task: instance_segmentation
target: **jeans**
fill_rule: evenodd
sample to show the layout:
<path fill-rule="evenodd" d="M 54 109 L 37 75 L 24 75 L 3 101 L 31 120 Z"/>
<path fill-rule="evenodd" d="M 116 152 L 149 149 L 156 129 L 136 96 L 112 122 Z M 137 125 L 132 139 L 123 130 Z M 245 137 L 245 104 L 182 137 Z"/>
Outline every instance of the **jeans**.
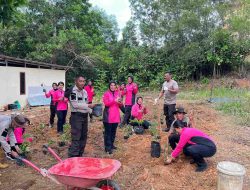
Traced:
<path fill-rule="evenodd" d="M 85 145 L 86 147 L 88 128 L 88 113 L 80 113 L 76 112 L 78 113 L 72 113 L 70 118 L 71 132 L 71 137 L 72 141 L 68 151 L 68 157 L 80 157 L 84 153 Z"/>
<path fill-rule="evenodd" d="M 49 122 L 52 126 L 54 124 L 54 120 L 56 113 L 56 106 L 54 105 L 50 105 L 50 122 Z"/>
<path fill-rule="evenodd" d="M 191 145 L 189 144 L 184 147 L 183 152 L 186 156 L 191 156 L 196 164 L 199 166 L 203 165 L 205 162 L 204 157 L 212 157 L 216 152 L 216 146 L 210 146 L 198 144 Z"/>
<path fill-rule="evenodd" d="M 115 138 L 116 136 L 116 132 L 118 124 L 119 123 L 108 123 L 104 122 L 103 125 L 104 123 L 104 130 L 105 128 L 104 135 L 104 141 L 105 151 L 111 151 L 113 149 L 114 145 Z"/>
<path fill-rule="evenodd" d="M 145 120 L 143 120 L 142 125 L 142 126 L 144 129 L 148 129 L 149 127 L 150 125 L 151 127 L 151 123 L 149 121 Z M 130 125 L 135 126 L 139 126 L 138 122 L 130 122 Z"/>
<path fill-rule="evenodd" d="M 123 125 L 128 124 L 129 124 L 131 116 L 131 113 L 132 105 L 130 106 L 126 105 L 125 108 L 125 112 L 123 121 Z"/>
<path fill-rule="evenodd" d="M 58 132 L 63 132 L 63 126 L 66 122 L 67 110 L 57 110 L 57 115 L 58 119 L 57 126 L 57 132 L 60 133 Z"/>
<path fill-rule="evenodd" d="M 171 147 L 173 151 L 176 147 L 176 146 L 180 139 L 180 134 L 176 133 L 174 133 L 170 134 L 170 136 L 168 138 L 169 144 Z"/>
<path fill-rule="evenodd" d="M 164 113 L 166 122 L 167 128 L 170 128 L 173 121 L 175 120 L 173 112 L 175 111 L 175 108 L 176 104 L 169 104 L 171 105 L 164 104 L 164 108 L 162 109 L 164 109 Z"/>

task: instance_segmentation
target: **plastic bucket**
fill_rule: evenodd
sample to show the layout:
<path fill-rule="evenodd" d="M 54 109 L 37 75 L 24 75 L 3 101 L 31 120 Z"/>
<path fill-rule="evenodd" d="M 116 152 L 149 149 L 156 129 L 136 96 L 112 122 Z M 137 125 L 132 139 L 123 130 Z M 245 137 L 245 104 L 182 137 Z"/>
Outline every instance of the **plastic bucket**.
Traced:
<path fill-rule="evenodd" d="M 222 161 L 224 162 L 219 162 L 217 166 L 218 176 L 217 186 L 217 190 L 242 190 L 243 186 L 243 182 L 244 176 L 246 172 L 245 167 L 237 163 L 228 161 Z"/>
<path fill-rule="evenodd" d="M 161 153 L 161 147 L 159 142 L 153 141 L 151 143 L 151 157 L 159 158 Z"/>
<path fill-rule="evenodd" d="M 102 115 L 102 104 L 95 104 L 97 105 L 93 108 L 92 113 L 94 116 L 98 117 Z"/>

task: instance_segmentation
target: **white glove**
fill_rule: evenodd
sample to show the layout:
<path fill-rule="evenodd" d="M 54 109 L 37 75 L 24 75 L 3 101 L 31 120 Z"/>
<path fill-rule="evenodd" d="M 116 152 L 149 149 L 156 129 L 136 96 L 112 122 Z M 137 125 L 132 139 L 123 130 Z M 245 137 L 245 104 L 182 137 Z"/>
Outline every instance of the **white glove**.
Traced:
<path fill-rule="evenodd" d="M 158 102 L 159 98 L 156 98 L 154 101 L 154 104 L 155 106 Z"/>
<path fill-rule="evenodd" d="M 168 91 L 168 87 L 164 87 L 164 91 Z"/>

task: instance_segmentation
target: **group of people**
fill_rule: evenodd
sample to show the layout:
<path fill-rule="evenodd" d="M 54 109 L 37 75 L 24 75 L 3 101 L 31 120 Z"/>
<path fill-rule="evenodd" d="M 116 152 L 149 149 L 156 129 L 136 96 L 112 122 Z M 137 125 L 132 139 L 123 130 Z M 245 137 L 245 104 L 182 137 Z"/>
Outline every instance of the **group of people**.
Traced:
<path fill-rule="evenodd" d="M 209 157 L 214 155 L 216 151 L 216 146 L 211 138 L 207 135 L 194 127 L 193 119 L 191 116 L 185 117 L 186 112 L 180 107 L 176 108 L 176 96 L 179 90 L 177 82 L 172 79 L 171 73 L 167 72 L 164 77 L 165 81 L 162 86 L 161 92 L 155 100 L 155 105 L 163 95 L 164 97 L 164 107 L 163 107 L 166 123 L 166 127 L 163 131 L 168 132 L 168 140 L 170 145 L 173 150 L 171 156 L 167 161 L 168 164 L 172 163 L 179 155 L 182 150 L 185 155 L 192 157 L 191 163 L 196 163 L 197 167 L 196 171 L 203 171 L 208 167 L 203 157 Z M 46 97 L 51 97 L 51 102 L 50 109 L 51 113 L 49 126 L 53 127 L 55 114 L 57 114 L 58 120 L 57 127 L 57 131 L 60 135 L 63 131 L 63 126 L 65 123 L 69 102 L 71 113 L 70 119 L 71 131 L 71 143 L 68 152 L 68 157 L 80 157 L 83 155 L 87 140 L 88 126 L 88 116 L 92 119 L 92 110 L 95 106 L 92 101 L 95 95 L 92 81 L 88 81 L 87 86 L 84 76 L 78 76 L 75 80 L 75 85 L 65 91 L 63 90 L 64 86 L 64 82 L 53 83 L 52 88 L 48 93 L 44 90 Z M 136 126 L 133 119 L 141 121 L 143 127 L 147 130 L 150 126 L 150 122 L 143 120 L 143 116 L 148 113 L 148 109 L 143 104 L 143 97 L 140 96 L 136 98 L 138 91 L 138 86 L 134 81 L 132 76 L 128 76 L 128 84 L 122 83 L 119 87 L 115 81 L 110 81 L 107 91 L 103 94 L 102 99 L 104 106 L 103 115 L 104 137 L 104 142 L 105 150 L 108 154 L 112 154 L 117 148 L 114 144 L 116 135 L 116 131 L 119 124 L 124 128 L 128 124 Z M 0 142 L 7 154 L 14 157 L 18 156 L 19 149 L 13 132 L 16 127 L 24 127 L 29 120 L 23 115 L 18 115 L 14 117 L 4 116 L 0 116 Z M 8 144 L 6 140 L 7 134 L 11 142 Z M 122 120 L 120 110 L 125 114 Z"/>
<path fill-rule="evenodd" d="M 58 83 L 54 83 L 52 84 L 52 88 L 51 90 L 47 92 L 46 89 L 43 89 L 43 90 L 45 94 L 46 98 L 51 98 L 50 109 L 50 115 L 49 126 L 51 129 L 54 125 L 54 120 L 56 114 L 58 119 L 57 122 L 57 132 L 60 134 L 64 133 L 63 132 L 63 126 L 66 122 L 66 119 L 68 108 L 69 99 L 68 98 L 64 96 L 65 91 L 64 90 L 64 82 L 60 82 Z M 92 79 L 91 81 L 89 78 L 88 83 L 84 88 L 86 90 L 88 97 L 88 103 L 92 103 L 93 98 L 95 95 Z M 89 114 L 90 118 L 91 123 L 93 118 L 92 114 Z"/>

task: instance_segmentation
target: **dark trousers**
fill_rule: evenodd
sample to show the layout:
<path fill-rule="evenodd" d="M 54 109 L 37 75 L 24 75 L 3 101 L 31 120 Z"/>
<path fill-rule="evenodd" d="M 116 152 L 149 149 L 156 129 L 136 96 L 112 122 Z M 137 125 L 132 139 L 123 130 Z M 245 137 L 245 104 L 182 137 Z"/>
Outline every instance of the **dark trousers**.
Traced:
<path fill-rule="evenodd" d="M 200 166 L 206 163 L 205 162 L 204 157 L 209 157 L 213 156 L 216 152 L 216 146 L 210 146 L 198 144 L 192 145 L 189 144 L 184 147 L 183 152 L 186 156 L 191 156 L 196 164 L 199 166 Z"/>
<path fill-rule="evenodd" d="M 63 126 L 66 122 L 67 110 L 57 110 L 57 116 L 58 120 L 57 125 L 57 132 L 63 132 Z"/>
<path fill-rule="evenodd" d="M 125 111 L 125 107 L 122 105 L 120 108 L 120 109 L 124 115 Z"/>
<path fill-rule="evenodd" d="M 164 109 L 164 113 L 166 122 L 167 128 L 170 128 L 172 123 L 174 120 L 175 119 L 174 116 L 173 111 L 174 113 L 176 104 L 169 104 L 171 105 L 164 104 L 164 108 L 162 109 Z"/>
<path fill-rule="evenodd" d="M 54 105 L 50 105 L 50 124 L 53 125 L 54 124 L 54 120 L 56 113 L 56 106 Z"/>
<path fill-rule="evenodd" d="M 104 135 L 104 141 L 105 151 L 111 151 L 113 149 L 114 145 L 114 143 L 116 135 L 116 131 L 117 129 L 118 123 L 105 123 L 104 121 L 103 125 L 104 123 L 104 130 L 105 128 Z"/>
<path fill-rule="evenodd" d="M 92 121 L 93 118 L 93 114 L 91 113 L 89 113 L 89 116 Z M 92 104 L 92 102 L 89 102 L 87 103 Z"/>
<path fill-rule="evenodd" d="M 149 127 L 150 125 L 151 127 L 151 123 L 149 121 L 145 120 L 143 120 L 142 125 L 142 126 L 144 129 L 148 129 Z M 130 125 L 135 126 L 139 126 L 139 123 L 137 122 L 130 122 Z"/>
<path fill-rule="evenodd" d="M 173 134 L 170 134 L 169 138 L 168 136 L 169 144 L 171 147 L 173 151 L 176 147 L 176 146 L 180 139 L 180 134 L 176 133 L 171 133 Z"/>
<path fill-rule="evenodd" d="M 132 105 L 130 106 L 126 105 L 125 108 L 124 118 L 123 121 L 123 125 L 128 124 L 129 124 L 131 116 L 131 113 Z"/>
<path fill-rule="evenodd" d="M 86 147 L 88 128 L 88 113 L 72 113 L 70 118 L 71 132 L 71 138 L 72 140 L 70 148 L 69 146 L 68 157 L 80 157 L 84 153 L 85 145 Z"/>

